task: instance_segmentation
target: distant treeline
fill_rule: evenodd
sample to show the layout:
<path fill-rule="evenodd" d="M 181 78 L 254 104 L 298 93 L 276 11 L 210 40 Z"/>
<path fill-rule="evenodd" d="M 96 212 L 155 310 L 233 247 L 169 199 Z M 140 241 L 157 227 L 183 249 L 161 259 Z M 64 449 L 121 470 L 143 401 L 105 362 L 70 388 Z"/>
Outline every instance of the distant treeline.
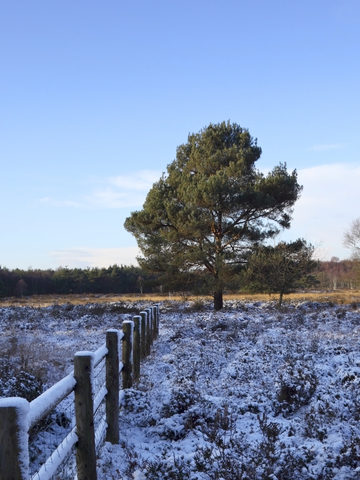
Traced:
<path fill-rule="evenodd" d="M 335 257 L 330 261 L 326 261 L 320 262 L 318 269 L 314 273 L 314 275 L 319 282 L 319 288 L 324 289 L 336 290 L 337 289 L 349 289 L 360 288 L 360 265 L 359 261 L 351 260 L 340 260 Z"/>
<path fill-rule="evenodd" d="M 132 266 L 114 265 L 107 268 L 85 268 L 87 269 L 61 267 L 55 270 L 30 269 L 26 270 L 17 269 L 11 270 L 0 266 L 0 297 L 27 296 L 38 294 L 75 294 L 92 293 L 101 294 L 112 293 L 116 294 L 143 293 L 151 293 L 155 291 L 169 292 L 168 286 L 164 284 L 160 286 L 156 276 L 147 274 L 140 267 Z M 348 260 L 339 261 L 335 258 L 330 261 L 320 262 L 319 266 L 314 275 L 318 281 L 317 289 L 326 290 L 347 289 L 360 288 L 360 269 L 359 262 Z M 240 291 L 245 285 L 232 285 L 231 291 Z"/>
<path fill-rule="evenodd" d="M 8 297 L 15 296 L 19 297 L 37 294 L 51 294 L 114 293 L 141 293 L 151 292 L 151 288 L 145 286 L 145 283 L 151 283 L 151 277 L 143 273 L 139 267 L 131 266 L 121 266 L 115 265 L 108 268 L 88 268 L 84 269 L 76 268 L 65 268 L 61 267 L 55 270 L 50 269 L 48 270 L 32 269 L 24 270 L 18 269 L 10 270 L 0 266 L 0 297 Z"/>

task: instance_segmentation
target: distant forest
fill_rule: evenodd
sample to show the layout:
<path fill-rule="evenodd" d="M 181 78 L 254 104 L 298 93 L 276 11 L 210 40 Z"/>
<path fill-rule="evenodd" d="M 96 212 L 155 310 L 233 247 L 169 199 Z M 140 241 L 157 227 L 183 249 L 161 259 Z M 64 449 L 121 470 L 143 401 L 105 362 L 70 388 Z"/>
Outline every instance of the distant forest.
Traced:
<path fill-rule="evenodd" d="M 17 269 L 11 270 L 0 266 L 0 298 L 16 296 L 16 297 L 29 296 L 37 294 L 78 294 L 91 293 L 102 294 L 111 293 L 118 294 L 164 292 L 169 290 L 165 284 L 160 286 L 156 276 L 147 274 L 140 267 L 132 266 L 114 265 L 107 268 L 88 268 L 84 269 L 76 268 L 71 269 L 61 267 L 55 270 L 30 269 L 26 270 Z M 314 273 L 319 283 L 315 289 L 324 290 L 349 289 L 360 288 L 359 263 L 351 260 L 339 260 L 335 258 L 330 261 L 320 262 L 319 267 Z M 242 291 L 240 283 L 236 291 Z M 234 290 L 234 285 L 232 285 L 232 293 Z"/>
<path fill-rule="evenodd" d="M 318 269 L 314 273 L 314 275 L 319 282 L 319 289 L 329 290 L 346 289 L 356 289 L 360 288 L 360 266 L 358 261 L 352 260 L 339 260 L 334 256 L 331 261 L 326 261 L 320 262 Z"/>
<path fill-rule="evenodd" d="M 55 270 L 50 269 L 48 270 L 32 269 L 24 270 L 18 269 L 10 270 L 0 266 L 0 297 L 9 297 L 14 296 L 18 297 L 35 295 L 36 294 L 60 294 L 107 293 L 144 293 L 152 291 L 151 287 L 144 287 L 144 278 L 140 268 L 133 266 L 119 266 L 115 265 L 108 268 L 88 268 L 84 269 L 76 268 L 71 269 L 61 267 Z M 147 284 L 151 283 L 151 276 L 146 275 Z"/>

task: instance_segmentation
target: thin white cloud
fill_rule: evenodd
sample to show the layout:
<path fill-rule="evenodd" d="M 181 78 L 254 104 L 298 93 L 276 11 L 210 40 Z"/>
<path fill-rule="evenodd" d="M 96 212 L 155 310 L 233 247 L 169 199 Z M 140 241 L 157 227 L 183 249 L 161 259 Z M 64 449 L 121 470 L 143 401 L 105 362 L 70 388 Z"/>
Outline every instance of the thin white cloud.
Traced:
<path fill-rule="evenodd" d="M 92 194 L 84 198 L 87 207 L 92 206 L 100 208 L 110 208 L 114 209 L 121 208 L 141 206 L 144 202 L 147 192 L 142 194 L 138 192 L 134 193 L 130 192 L 131 191 L 126 192 L 118 191 L 110 187 L 100 190 L 96 190 L 92 192 Z"/>
<path fill-rule="evenodd" d="M 44 197 L 44 198 L 36 200 L 35 203 L 40 203 L 46 205 L 48 205 L 54 207 L 64 207 L 62 206 L 69 207 L 74 207 L 79 208 L 84 207 L 82 203 L 78 201 L 68 200 L 59 200 L 49 197 Z"/>
<path fill-rule="evenodd" d="M 142 170 L 129 175 L 110 177 L 106 181 L 111 185 L 108 185 L 104 188 L 94 190 L 90 196 L 86 197 L 87 202 L 92 205 L 104 208 L 120 208 L 141 206 L 144 202 L 146 196 L 151 187 L 161 176 L 160 172 L 149 170 Z"/>
<path fill-rule="evenodd" d="M 350 252 L 345 249 L 342 244 L 344 232 L 348 227 L 351 220 L 360 217 L 360 164 L 334 164 L 330 165 L 324 165 L 298 170 L 299 183 L 303 185 L 304 189 L 301 197 L 295 205 L 291 229 L 280 236 L 285 239 L 303 237 L 314 244 L 321 244 L 322 251 L 327 252 L 328 258 L 335 256 L 345 258 L 350 256 Z"/>
<path fill-rule="evenodd" d="M 161 174 L 157 171 L 147 170 L 143 170 L 131 175 L 121 175 L 114 177 L 110 177 L 110 181 L 114 186 L 119 187 L 126 190 L 135 190 L 148 191 L 157 180 L 159 180 Z"/>
<path fill-rule="evenodd" d="M 142 170 L 128 175 L 115 176 L 101 179 L 97 178 L 91 180 L 92 191 L 84 195 L 73 198 L 61 200 L 50 197 L 45 197 L 37 200 L 37 203 L 54 207 L 70 207 L 90 209 L 93 208 L 101 208 L 114 209 L 134 207 L 140 207 L 144 202 L 147 194 L 153 184 L 161 177 L 161 172 L 150 170 Z M 94 187 L 95 182 L 98 186 Z"/>
<path fill-rule="evenodd" d="M 93 267 L 106 268 L 113 264 L 122 265 L 137 265 L 136 256 L 139 256 L 140 250 L 136 247 L 108 248 L 103 249 L 83 247 L 84 248 L 76 248 L 54 251 L 49 254 L 54 268 L 61 266 L 72 268 L 80 268 Z"/>
<path fill-rule="evenodd" d="M 303 237 L 314 245 L 320 245 L 319 254 L 323 259 L 330 259 L 333 255 L 342 258 L 350 257 L 350 252 L 343 247 L 343 234 L 353 219 L 360 217 L 360 163 L 356 164 L 338 164 L 324 165 L 298 170 L 299 183 L 303 185 L 304 189 L 301 197 L 295 205 L 291 229 L 282 233 L 280 237 L 286 240 L 293 240 L 299 237 Z M 139 253 L 138 247 L 127 247 L 112 249 L 77 248 L 69 250 L 60 250 L 52 253 L 51 257 L 55 266 L 64 265 L 71 267 L 106 267 L 112 264 L 136 264 L 136 257 Z M 94 205 L 104 208 L 119 208 L 125 205 L 141 205 L 148 190 L 133 190 L 115 186 L 109 182 L 106 188 L 94 192 L 84 203 L 87 207 Z M 156 179 L 160 178 L 160 174 L 156 173 Z"/>
<path fill-rule="evenodd" d="M 309 148 L 309 150 L 314 151 L 325 151 L 341 149 L 346 148 L 346 145 L 344 144 L 321 144 L 317 145 L 314 145 Z"/>

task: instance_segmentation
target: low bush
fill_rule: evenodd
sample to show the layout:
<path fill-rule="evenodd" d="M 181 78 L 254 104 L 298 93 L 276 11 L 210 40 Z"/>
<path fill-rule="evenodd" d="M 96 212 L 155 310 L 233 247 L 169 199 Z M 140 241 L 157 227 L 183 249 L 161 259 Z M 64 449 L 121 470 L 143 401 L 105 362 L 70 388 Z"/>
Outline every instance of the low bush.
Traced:
<path fill-rule="evenodd" d="M 275 411 L 284 415 L 294 412 L 304 405 L 308 404 L 316 389 L 318 381 L 310 365 L 304 361 L 300 360 L 290 360 L 280 369 L 279 376 L 277 398 L 277 403 L 275 406 Z"/>

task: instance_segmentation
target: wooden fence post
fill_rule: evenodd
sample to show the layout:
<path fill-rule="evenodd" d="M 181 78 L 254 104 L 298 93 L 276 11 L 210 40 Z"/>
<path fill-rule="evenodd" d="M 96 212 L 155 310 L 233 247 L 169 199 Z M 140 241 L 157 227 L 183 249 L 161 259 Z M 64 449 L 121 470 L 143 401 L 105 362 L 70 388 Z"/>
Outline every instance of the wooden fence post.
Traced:
<path fill-rule="evenodd" d="M 124 334 L 122 342 L 122 356 L 123 368 L 122 372 L 123 384 L 123 389 L 130 388 L 132 387 L 132 352 L 133 330 L 133 325 L 134 325 L 133 321 L 124 321 L 122 325 L 123 332 Z"/>
<path fill-rule="evenodd" d="M 107 391 L 106 400 L 106 420 L 108 427 L 107 426 L 106 440 L 113 444 L 119 444 L 119 391 L 120 387 L 119 376 L 119 334 L 118 330 L 108 330 L 106 334 L 106 346 L 108 350 L 108 353 L 106 357 L 106 387 Z"/>
<path fill-rule="evenodd" d="M 30 409 L 29 403 L 23 398 L 10 397 L 8 398 L 0 399 L 0 480 L 28 480 L 29 474 L 28 430 L 27 415 Z"/>
<path fill-rule="evenodd" d="M 145 358 L 147 354 L 147 330 L 146 332 L 147 324 L 147 313 L 146 311 L 142 311 L 140 312 L 141 320 L 141 358 Z"/>
<path fill-rule="evenodd" d="M 156 306 L 152 306 L 153 327 L 153 339 L 156 340 L 157 340 L 158 334 L 158 321 L 157 308 Z"/>
<path fill-rule="evenodd" d="M 75 392 L 75 410 L 78 441 L 76 453 L 77 471 L 78 480 L 97 480 L 96 463 L 95 438 L 94 429 L 93 404 L 92 380 L 93 374 L 93 353 L 86 351 L 75 353 L 74 360 L 74 376 L 76 381 Z"/>
<path fill-rule="evenodd" d="M 134 382 L 138 380 L 140 376 L 140 326 L 141 316 L 134 316 L 133 319 L 134 324 L 133 339 L 133 374 Z"/>
<path fill-rule="evenodd" d="M 151 342 L 152 336 L 152 324 L 151 311 L 149 308 L 145 310 L 147 313 L 146 333 L 146 355 L 149 355 L 151 352 L 151 348 L 152 340 Z"/>
<path fill-rule="evenodd" d="M 154 337 L 154 321 L 153 310 L 151 306 L 148 310 L 149 310 L 150 322 L 150 331 L 151 329 L 150 343 L 151 347 L 153 345 Z"/>
<path fill-rule="evenodd" d="M 156 305 L 156 309 L 157 323 L 156 322 L 157 328 L 157 337 L 159 334 L 159 330 L 160 314 L 160 308 L 159 310 L 160 306 L 158 305 Z"/>

